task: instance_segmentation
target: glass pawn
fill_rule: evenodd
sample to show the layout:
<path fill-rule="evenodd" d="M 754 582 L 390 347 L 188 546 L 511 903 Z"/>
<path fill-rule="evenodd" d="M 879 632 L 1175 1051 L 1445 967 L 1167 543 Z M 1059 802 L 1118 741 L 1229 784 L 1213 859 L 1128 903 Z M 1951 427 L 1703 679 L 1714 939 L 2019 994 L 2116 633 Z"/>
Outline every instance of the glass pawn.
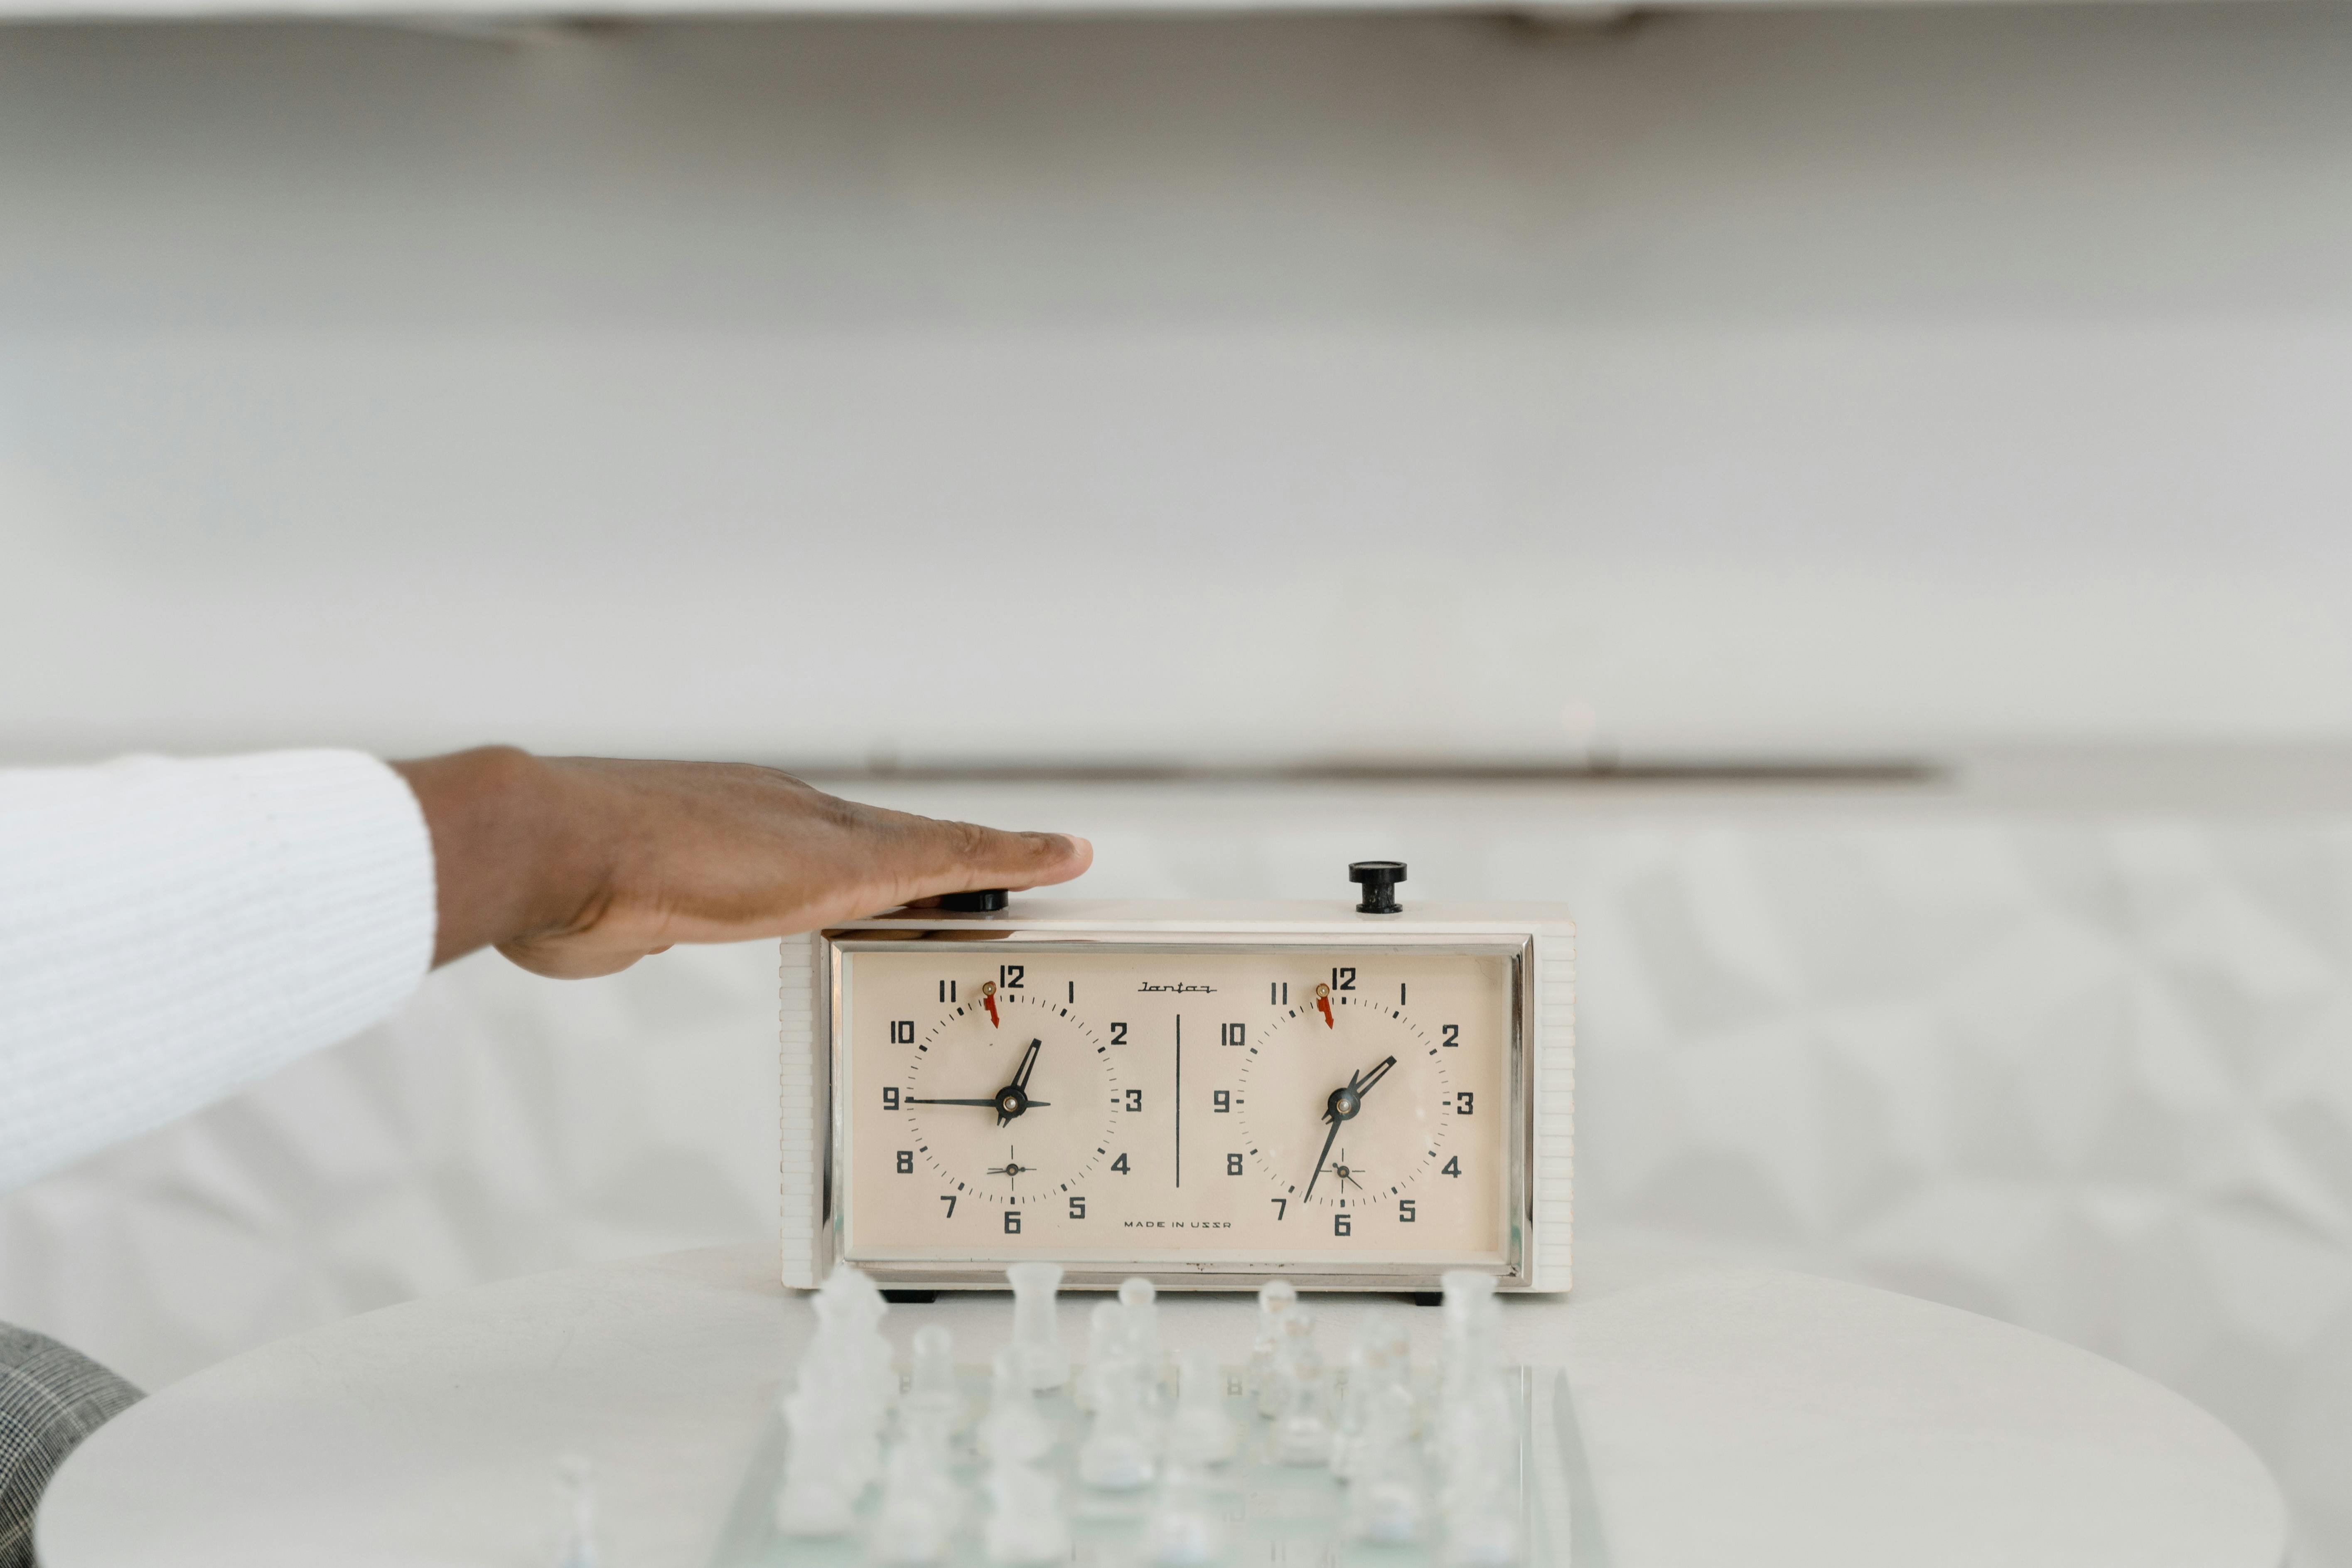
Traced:
<path fill-rule="evenodd" d="M 1223 1551 L 1223 1532 L 1211 1503 L 1205 1475 L 1194 1466 L 1171 1462 L 1167 1468 L 1160 1491 L 1144 1522 L 1144 1553 L 1149 1562 L 1162 1568 L 1197 1568 L 1218 1561 Z"/>
<path fill-rule="evenodd" d="M 1055 1434 L 1051 1424 L 1036 1407 L 1035 1399 L 1021 1372 L 1021 1363 L 1014 1346 L 1001 1348 L 992 1361 L 992 1401 L 978 1435 L 982 1451 L 990 1458 L 1028 1463 L 1041 1458 L 1053 1448 Z"/>
<path fill-rule="evenodd" d="M 1281 1322 L 1297 1302 L 1297 1291 L 1287 1281 L 1277 1279 L 1262 1287 L 1257 1293 L 1258 1314 L 1245 1386 L 1258 1397 L 1260 1415 L 1274 1415 L 1279 1407 L 1278 1392 L 1273 1387 L 1273 1376 L 1283 1342 Z"/>
<path fill-rule="evenodd" d="M 1273 1444 L 1276 1459 L 1286 1465 L 1307 1466 L 1328 1464 L 1330 1457 L 1332 1430 L 1326 1412 L 1326 1393 L 1320 1361 L 1314 1344 L 1314 1320 L 1308 1310 L 1294 1307 L 1284 1318 L 1284 1343 L 1276 1378 L 1280 1397 L 1280 1414 L 1276 1416 Z"/>
<path fill-rule="evenodd" d="M 911 1431 L 892 1446 L 884 1468 L 883 1489 L 869 1538 L 870 1555 L 877 1563 L 913 1568 L 947 1562 L 963 1513 L 963 1498 L 952 1477 L 943 1429 L 935 1422 L 919 1416 Z"/>
<path fill-rule="evenodd" d="M 557 1462 L 556 1471 L 562 1521 L 554 1558 L 555 1568 L 598 1568 L 601 1559 L 596 1537 L 595 1500 L 592 1462 L 583 1455 L 566 1455 Z"/>
<path fill-rule="evenodd" d="M 1148 1278 L 1133 1277 L 1123 1282 L 1118 1293 L 1128 1351 L 1139 1369 L 1149 1399 L 1164 1380 L 1165 1369 L 1157 1313 L 1155 1288 Z"/>
<path fill-rule="evenodd" d="M 1092 1424 L 1078 1453 L 1080 1479 L 1089 1487 L 1108 1490 L 1133 1490 L 1150 1482 L 1156 1467 L 1140 1408 L 1138 1370 L 1132 1362 L 1120 1355 L 1103 1364 L 1089 1364 L 1087 1380 L 1092 1401 Z"/>
<path fill-rule="evenodd" d="M 947 1328 L 931 1323 L 917 1331 L 912 1341 L 910 1388 L 902 1405 L 902 1415 L 941 1428 L 950 1434 L 961 1427 L 966 1412 L 956 1384 L 952 1335 Z"/>
<path fill-rule="evenodd" d="M 1171 1465 L 1213 1466 L 1223 1463 L 1235 1453 L 1239 1440 L 1237 1425 L 1226 1409 L 1223 1375 L 1213 1352 L 1202 1348 L 1187 1352 L 1181 1361 L 1180 1387 L 1176 1411 L 1167 1428 L 1164 1447 Z"/>
<path fill-rule="evenodd" d="M 1411 1442 L 1414 1411 L 1412 1391 L 1402 1383 L 1390 1383 L 1364 1403 L 1362 1427 L 1354 1441 L 1346 1528 L 1350 1538 L 1379 1544 L 1400 1545 L 1420 1541 L 1426 1527 L 1427 1503 L 1422 1475 L 1422 1461 Z"/>
<path fill-rule="evenodd" d="M 1071 1552 L 1070 1531 L 1061 1509 L 1057 1487 L 1051 1477 L 1027 1464 L 1002 1460 L 992 1468 L 987 1483 L 992 1508 L 982 1535 L 989 1563 L 1006 1565 L 1055 1564 L 1066 1562 Z"/>

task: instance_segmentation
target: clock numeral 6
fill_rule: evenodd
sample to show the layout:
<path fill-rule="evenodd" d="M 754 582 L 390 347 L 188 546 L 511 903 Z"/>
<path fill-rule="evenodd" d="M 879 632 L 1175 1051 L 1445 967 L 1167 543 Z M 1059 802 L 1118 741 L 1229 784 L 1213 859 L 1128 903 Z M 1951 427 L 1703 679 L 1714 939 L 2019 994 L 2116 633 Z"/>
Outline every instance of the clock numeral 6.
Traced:
<path fill-rule="evenodd" d="M 909 1174 L 913 1173 L 913 1152 L 909 1150 L 900 1150 L 896 1152 L 896 1170 L 898 1173 Z"/>
<path fill-rule="evenodd" d="M 1086 1198 L 1082 1195 L 1072 1194 L 1068 1199 L 1068 1216 L 1073 1219 L 1084 1219 L 1086 1215 Z"/>
<path fill-rule="evenodd" d="M 915 1042 L 915 1025 L 913 1020 L 893 1020 L 890 1026 L 890 1042 L 895 1045 L 911 1044 Z"/>
<path fill-rule="evenodd" d="M 1416 1223 L 1416 1205 L 1414 1200 L 1406 1199 L 1401 1201 L 1399 1206 L 1399 1219 L 1401 1223 Z"/>
<path fill-rule="evenodd" d="M 1342 1212 L 1334 1215 L 1334 1237 L 1345 1237 L 1351 1236 L 1351 1225 L 1349 1214 Z"/>
<path fill-rule="evenodd" d="M 1003 1232 L 1009 1235 L 1017 1235 L 1021 1233 L 1021 1213 L 1017 1210 L 1008 1209 L 1003 1212 Z"/>

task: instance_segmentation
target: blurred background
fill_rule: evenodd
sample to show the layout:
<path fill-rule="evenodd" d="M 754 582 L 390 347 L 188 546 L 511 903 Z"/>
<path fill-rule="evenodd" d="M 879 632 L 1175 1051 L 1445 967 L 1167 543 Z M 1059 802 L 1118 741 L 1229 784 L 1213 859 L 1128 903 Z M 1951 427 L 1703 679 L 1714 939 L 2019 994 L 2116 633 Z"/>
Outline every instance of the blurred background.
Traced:
<path fill-rule="evenodd" d="M 1585 1267 L 1656 1250 L 1784 1264 L 1936 1298 L 2062 1336 L 2161 1378 L 2231 1422 L 2272 1463 L 2299 1510 L 2299 1563 L 2352 1565 L 2352 8 L 2294 3 L 1707 7 L 1641 11 L 1043 14 L 537 16 L 453 0 L 411 16 L 209 17 L 206 0 L 0 0 L 0 763 L 333 742 L 401 755 L 476 743 L 774 761 L 878 803 L 1095 837 L 1088 895 L 1339 897 L 1350 858 L 1408 859 L 1408 896 L 1562 899 L 1581 920 L 1579 1249 Z M 0 1316 L 64 1336 L 150 1385 L 339 1315 L 529 1269 L 768 1234 L 775 1179 L 772 949 L 677 951 L 609 981 L 555 985 L 478 956 L 435 975 L 399 1019 L 214 1110 L 0 1199 Z"/>

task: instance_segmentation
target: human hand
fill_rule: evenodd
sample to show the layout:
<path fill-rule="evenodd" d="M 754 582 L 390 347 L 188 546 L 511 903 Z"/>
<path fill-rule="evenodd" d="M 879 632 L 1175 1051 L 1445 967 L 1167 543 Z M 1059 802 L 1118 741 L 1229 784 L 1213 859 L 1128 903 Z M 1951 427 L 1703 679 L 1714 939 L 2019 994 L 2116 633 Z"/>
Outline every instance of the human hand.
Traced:
<path fill-rule="evenodd" d="M 830 796 L 775 769 L 739 764 L 541 757 L 502 746 L 394 764 L 417 796 L 433 836 L 439 908 L 436 965 L 488 944 L 538 974 L 578 978 L 614 973 L 677 942 L 714 942 L 775 937 L 954 892 L 990 888 L 1018 889 L 1070 880 L 1088 868 L 1093 850 L 1085 839 L 1044 833 L 1012 833 L 876 808 Z"/>

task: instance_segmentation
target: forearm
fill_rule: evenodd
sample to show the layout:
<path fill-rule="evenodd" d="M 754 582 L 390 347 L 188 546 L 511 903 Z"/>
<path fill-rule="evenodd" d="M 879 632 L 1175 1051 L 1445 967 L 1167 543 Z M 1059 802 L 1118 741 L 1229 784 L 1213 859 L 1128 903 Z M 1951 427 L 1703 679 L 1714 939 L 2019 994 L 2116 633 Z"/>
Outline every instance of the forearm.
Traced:
<path fill-rule="evenodd" d="M 212 1100 L 309 1050 L 355 1033 L 391 1013 L 426 971 L 434 916 L 432 851 L 415 800 L 383 763 L 354 752 L 313 752 L 192 761 L 140 758 L 104 766 L 0 772 L 0 1189 Z"/>

